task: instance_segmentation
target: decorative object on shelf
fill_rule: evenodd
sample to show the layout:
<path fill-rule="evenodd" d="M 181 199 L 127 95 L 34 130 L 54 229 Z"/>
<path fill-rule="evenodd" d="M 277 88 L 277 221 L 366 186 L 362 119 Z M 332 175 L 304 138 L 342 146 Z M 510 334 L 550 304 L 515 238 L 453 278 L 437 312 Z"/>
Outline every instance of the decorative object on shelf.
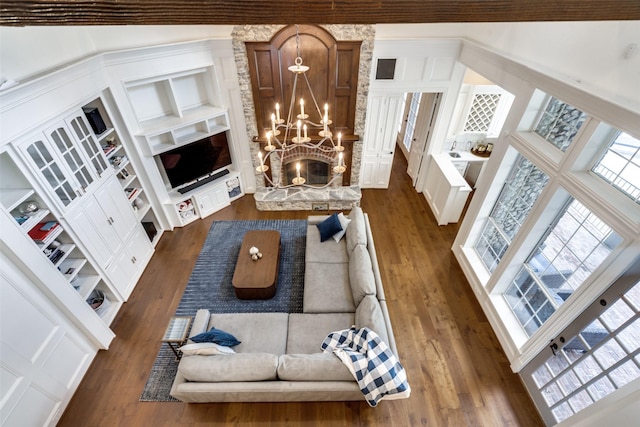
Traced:
<path fill-rule="evenodd" d="M 178 205 L 178 209 L 181 213 L 182 212 L 193 209 L 193 205 L 190 199 L 179 203 Z"/>
<path fill-rule="evenodd" d="M 111 163 L 114 168 L 118 168 L 121 164 L 124 164 L 127 160 L 126 154 L 122 156 L 113 156 L 110 160 Z"/>
<path fill-rule="evenodd" d="M 241 194 L 242 190 L 241 189 L 240 182 L 239 178 L 235 177 L 226 181 L 226 185 L 229 196 L 229 198 L 232 198 L 237 196 Z"/>
<path fill-rule="evenodd" d="M 86 301 L 91 307 L 95 313 L 102 317 L 108 311 L 111 304 L 110 302 L 103 292 L 95 288 L 91 293 Z"/>
<path fill-rule="evenodd" d="M 22 215 L 26 215 L 29 216 L 34 214 L 40 209 L 39 205 L 36 201 L 30 200 L 31 201 L 26 201 L 21 204 L 18 206 L 18 210 Z"/>
<path fill-rule="evenodd" d="M 144 202 L 142 199 L 138 198 L 136 198 L 133 202 L 133 204 L 136 208 L 141 209 L 144 207 Z"/>
<path fill-rule="evenodd" d="M 281 117 L 280 111 L 281 107 L 279 103 L 275 103 L 275 113 L 271 114 L 271 130 L 267 131 L 266 136 L 267 143 L 264 148 L 266 155 L 259 151 L 258 156 L 259 164 L 256 168 L 256 172 L 261 173 L 271 186 L 278 188 L 286 188 L 296 186 L 307 186 L 317 188 L 329 187 L 335 181 L 342 178 L 342 174 L 346 171 L 343 155 L 342 135 L 338 132 L 337 143 L 334 143 L 333 136 L 330 126 L 333 122 L 329 117 L 329 105 L 325 102 L 323 112 L 321 112 L 308 79 L 305 73 L 310 69 L 304 64 L 300 54 L 300 39 L 297 26 L 296 27 L 296 57 L 293 65 L 287 68 L 293 73 L 293 87 L 286 120 Z M 306 180 L 301 174 L 301 164 L 296 162 L 296 175 L 292 180 L 292 184 L 282 183 L 279 176 L 275 182 L 265 173 L 270 169 L 267 160 L 276 155 L 279 159 L 279 165 L 283 165 L 286 153 L 301 147 L 312 152 L 322 153 L 324 157 L 332 157 L 336 161 L 333 169 L 334 175 L 326 184 L 321 186 L 306 184 Z M 306 104 L 301 95 L 296 103 L 299 76 L 303 76 L 313 103 L 312 108 L 305 109 Z M 313 143 L 309 133 L 316 131 L 320 139 L 317 143 Z M 317 122 L 310 120 L 310 113 L 315 110 L 317 114 Z M 299 114 L 294 116 L 294 109 L 295 105 L 299 106 Z"/>

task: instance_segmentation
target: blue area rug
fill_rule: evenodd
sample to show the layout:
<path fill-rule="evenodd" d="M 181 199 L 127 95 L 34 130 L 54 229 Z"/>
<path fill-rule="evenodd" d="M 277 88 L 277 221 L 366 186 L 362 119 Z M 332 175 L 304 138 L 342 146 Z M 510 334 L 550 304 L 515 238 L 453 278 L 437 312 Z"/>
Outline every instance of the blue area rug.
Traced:
<path fill-rule="evenodd" d="M 217 221 L 213 222 L 176 312 L 180 316 L 194 316 L 198 309 L 203 308 L 215 313 L 266 312 L 302 312 L 303 300 L 304 270 L 307 220 L 251 220 L 249 221 Z M 271 300 L 238 300 L 231 284 L 242 240 L 247 230 L 278 230 L 281 235 L 281 252 L 276 294 Z M 178 364 L 173 353 L 167 345 L 162 344 L 159 352 L 139 401 L 158 401 L 162 402 L 177 401 L 169 395 Z"/>

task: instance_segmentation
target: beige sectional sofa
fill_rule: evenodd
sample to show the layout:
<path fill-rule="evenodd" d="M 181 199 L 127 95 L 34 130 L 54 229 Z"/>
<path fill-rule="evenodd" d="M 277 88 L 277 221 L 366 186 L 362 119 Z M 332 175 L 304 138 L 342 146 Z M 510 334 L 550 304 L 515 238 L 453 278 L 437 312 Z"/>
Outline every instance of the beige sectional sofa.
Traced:
<path fill-rule="evenodd" d="M 372 329 L 386 342 L 393 353 L 398 355 L 384 295 L 368 216 L 359 208 L 354 208 L 348 216 L 351 220 L 344 237 L 338 243 L 331 239 L 321 243 L 317 225 L 327 216 L 309 216 L 306 249 L 303 313 L 258 313 L 210 314 L 208 310 L 200 310 L 196 313 L 190 337 L 215 327 L 232 334 L 242 342 L 233 348 L 236 353 L 229 355 L 184 355 L 180 362 L 170 395 L 184 402 L 278 401 L 320 401 L 365 400 L 349 369 L 333 354 L 322 352 L 320 345 L 330 332 L 347 329 L 353 325 Z M 409 397 L 405 394 L 390 396 L 390 398 Z"/>

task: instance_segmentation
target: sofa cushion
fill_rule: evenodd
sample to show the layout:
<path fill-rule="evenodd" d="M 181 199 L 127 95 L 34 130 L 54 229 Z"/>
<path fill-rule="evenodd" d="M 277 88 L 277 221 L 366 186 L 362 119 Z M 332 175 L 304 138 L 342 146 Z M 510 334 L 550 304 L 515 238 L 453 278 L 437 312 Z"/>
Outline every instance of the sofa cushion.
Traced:
<path fill-rule="evenodd" d="M 330 216 L 325 220 L 315 226 L 318 228 L 320 235 L 320 241 L 323 242 L 331 238 L 336 234 L 344 230 L 343 229 L 338 218 L 338 214 L 336 213 Z"/>
<path fill-rule="evenodd" d="M 345 263 L 334 264 L 307 262 L 305 269 L 304 289 L 303 298 L 303 312 L 308 313 L 339 312 L 355 312 L 356 305 L 354 303 L 351 289 L 349 283 L 349 265 Z"/>
<path fill-rule="evenodd" d="M 346 237 L 347 251 L 349 256 L 357 245 L 367 245 L 366 228 L 363 210 L 359 207 L 354 207 L 348 216 L 351 222 L 346 232 Z"/>
<path fill-rule="evenodd" d="M 307 232 L 305 258 L 305 262 L 320 262 L 337 263 L 348 262 L 348 258 L 345 240 L 345 238 L 338 242 L 332 239 L 322 242 L 320 240 L 320 233 L 315 225 L 309 225 L 307 228 Z"/>
<path fill-rule="evenodd" d="M 189 381 L 196 382 L 225 382 L 258 381 L 274 380 L 277 376 L 278 355 L 267 353 L 245 353 L 243 354 L 204 356 L 199 355 L 191 356 L 183 356 L 178 367 L 178 371 Z"/>
<path fill-rule="evenodd" d="M 356 328 L 367 327 L 377 333 L 383 341 L 389 345 L 387 330 L 385 321 L 380 304 L 374 295 L 366 295 L 356 309 L 355 318 L 355 324 Z"/>
<path fill-rule="evenodd" d="M 280 356 L 278 366 L 277 373 L 279 380 L 296 381 L 355 381 L 350 371 L 339 358 L 330 353 L 314 353 L 312 354 L 286 354 Z"/>
<path fill-rule="evenodd" d="M 367 295 L 376 295 L 376 285 L 369 253 L 364 245 L 357 245 L 354 249 L 350 257 L 349 268 L 349 280 L 355 306 L 359 305 L 363 298 Z"/>
<path fill-rule="evenodd" d="M 315 314 L 299 313 L 293 313 L 289 315 L 289 327 L 286 352 L 288 354 L 309 354 L 321 352 L 321 345 L 323 341 L 330 332 L 347 329 L 351 327 L 354 323 L 354 313 L 319 313 Z"/>
<path fill-rule="evenodd" d="M 226 314 L 211 314 L 210 319 L 210 327 L 215 327 L 226 331 L 232 334 L 239 339 L 242 343 L 234 347 L 235 353 L 263 353 L 284 354 L 286 349 L 288 318 L 288 313 L 230 313 Z"/>

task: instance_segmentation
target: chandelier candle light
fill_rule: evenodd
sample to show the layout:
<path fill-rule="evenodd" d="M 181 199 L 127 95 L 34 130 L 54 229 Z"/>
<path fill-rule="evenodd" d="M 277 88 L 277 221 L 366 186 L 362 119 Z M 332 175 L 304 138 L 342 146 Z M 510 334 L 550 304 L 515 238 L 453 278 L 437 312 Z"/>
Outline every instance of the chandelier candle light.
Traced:
<path fill-rule="evenodd" d="M 334 160 L 337 154 L 337 165 L 333 167 L 334 176 L 324 187 L 328 186 L 345 172 L 343 153 L 345 148 L 342 144 L 342 134 L 338 133 L 336 145 L 332 139 L 333 135 L 329 127 L 333 123 L 329 118 L 329 103 L 324 104 L 323 115 L 319 108 L 309 82 L 305 73 L 309 70 L 308 66 L 302 65 L 302 58 L 300 57 L 299 34 L 296 34 L 296 42 L 297 54 L 294 65 L 287 68 L 294 76 L 292 94 L 286 121 L 280 117 L 280 103 L 275 103 L 275 113 L 271 115 L 271 129 L 266 132 L 267 143 L 264 147 L 265 155 L 260 150 L 258 154 L 259 164 L 256 168 L 273 187 L 280 188 L 305 185 L 306 180 L 301 175 L 301 166 L 299 161 L 296 165 L 296 177 L 292 179 L 292 184 L 281 184 L 277 178 L 275 184 L 266 173 L 270 167 L 264 163 L 272 156 L 277 156 L 280 160 L 279 164 L 283 165 L 284 154 L 292 150 L 301 147 L 324 154 L 325 157 L 333 153 Z M 293 118 L 293 110 L 296 103 L 296 90 L 299 76 L 303 76 L 319 118 L 318 124 L 311 121 L 305 111 L 305 101 L 300 97 L 298 103 L 301 112 Z M 321 139 L 316 143 L 311 143 L 312 139 L 308 134 L 319 128 L 318 135 Z"/>

